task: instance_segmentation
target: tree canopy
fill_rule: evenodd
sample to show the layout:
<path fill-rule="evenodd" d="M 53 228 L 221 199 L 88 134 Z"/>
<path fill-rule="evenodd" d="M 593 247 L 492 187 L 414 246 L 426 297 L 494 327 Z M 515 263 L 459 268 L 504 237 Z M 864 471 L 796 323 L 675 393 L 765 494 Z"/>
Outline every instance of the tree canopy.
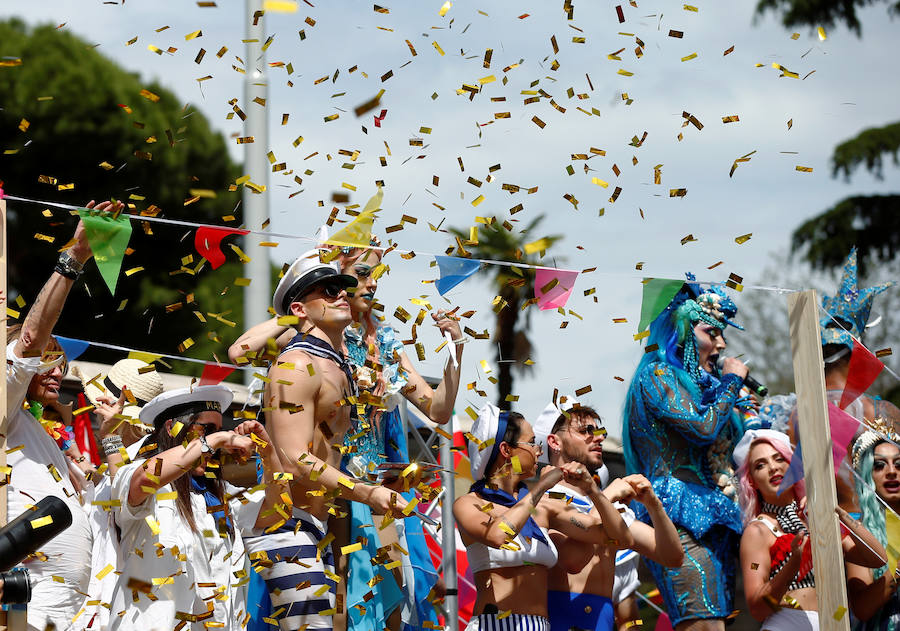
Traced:
<path fill-rule="evenodd" d="M 896 0 L 759 0 L 756 11 L 761 14 L 769 10 L 781 13 L 783 24 L 787 27 L 807 26 L 818 27 L 829 27 L 842 22 L 859 35 L 861 34 L 861 26 L 857 14 L 857 9 L 872 4 L 878 4 L 886 2 L 891 13 L 900 13 L 900 1 Z"/>
<path fill-rule="evenodd" d="M 147 82 L 123 69 L 77 36 L 51 26 L 27 27 L 18 19 L 0 22 L 0 156 L 0 177 L 7 194 L 80 206 L 91 199 L 117 198 L 129 204 L 126 212 L 237 227 L 240 222 L 238 168 L 229 157 L 223 135 L 213 131 L 204 115 L 155 82 Z M 231 261 L 213 272 L 194 250 L 192 229 L 132 220 L 133 230 L 115 297 L 111 295 L 90 263 L 82 288 L 75 288 L 57 330 L 61 335 L 178 355 L 194 344 L 188 355 L 209 359 L 241 331 L 241 289 L 233 284 L 243 273 L 226 240 L 224 250 Z M 24 297 L 23 313 L 52 270 L 58 250 L 71 238 L 76 222 L 67 210 L 8 201 L 10 298 Z"/>

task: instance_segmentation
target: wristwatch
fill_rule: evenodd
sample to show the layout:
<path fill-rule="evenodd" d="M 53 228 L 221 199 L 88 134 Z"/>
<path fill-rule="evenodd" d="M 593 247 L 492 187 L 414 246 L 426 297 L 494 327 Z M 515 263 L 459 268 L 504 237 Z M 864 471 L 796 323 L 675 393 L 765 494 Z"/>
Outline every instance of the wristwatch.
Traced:
<path fill-rule="evenodd" d="M 208 443 L 205 435 L 200 435 L 199 439 L 200 441 L 200 449 L 202 454 L 212 454 L 214 451 Z"/>
<path fill-rule="evenodd" d="M 60 254 L 54 271 L 71 280 L 77 280 L 82 273 L 84 264 L 73 257 L 66 250 Z"/>

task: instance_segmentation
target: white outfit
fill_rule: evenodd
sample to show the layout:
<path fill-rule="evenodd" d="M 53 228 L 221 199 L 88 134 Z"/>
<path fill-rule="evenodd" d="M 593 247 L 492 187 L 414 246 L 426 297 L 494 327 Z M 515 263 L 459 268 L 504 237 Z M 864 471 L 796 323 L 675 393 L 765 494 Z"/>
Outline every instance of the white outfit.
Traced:
<path fill-rule="evenodd" d="M 235 531 L 233 538 L 219 536 L 214 516 L 209 513 L 203 495 L 191 492 L 191 501 L 198 532 L 193 532 L 179 515 L 175 499 L 160 499 L 159 496 L 173 491 L 171 485 L 164 486 L 138 506 L 128 505 L 128 496 L 132 478 L 145 461 L 139 460 L 119 468 L 111 486 L 111 498 L 120 502 L 114 519 L 121 530 L 118 567 L 120 571 L 112 598 L 109 629 L 125 629 L 139 631 L 170 631 L 181 621 L 196 616 L 196 623 L 187 627 L 199 629 L 215 622 L 214 626 L 228 630 L 242 630 L 249 617 L 246 611 L 246 586 L 249 581 L 249 571 L 240 531 L 248 527 L 248 521 L 255 521 L 262 496 L 261 491 L 244 507 L 236 500 L 229 501 Z M 132 579 L 151 586 L 149 595 L 128 586 Z"/>
<path fill-rule="evenodd" d="M 16 342 L 12 340 L 7 347 L 7 414 L 9 421 L 7 433 L 8 465 L 11 469 L 8 497 L 8 520 L 12 521 L 36 502 L 50 495 L 64 499 L 72 515 L 72 525 L 40 548 L 47 560 L 31 559 L 26 565 L 35 581 L 31 601 L 26 609 L 28 626 L 43 630 L 49 621 L 61 629 L 68 629 L 81 607 L 89 581 L 92 535 L 89 523 L 93 487 L 74 466 L 70 467 L 64 454 L 56 442 L 23 406 L 29 384 L 34 376 L 52 370 L 52 364 L 42 364 L 39 357 L 19 358 L 12 352 Z M 69 475 L 74 475 L 85 490 L 81 495 L 76 493 Z"/>
<path fill-rule="evenodd" d="M 818 631 L 819 627 L 818 616 L 817 612 L 794 609 L 783 608 L 766 618 L 761 627 L 761 631 Z"/>
<path fill-rule="evenodd" d="M 547 540 L 546 544 L 535 538 L 528 541 L 519 533 L 512 541 L 519 546 L 518 550 L 495 548 L 479 542 L 472 543 L 466 546 L 469 567 L 473 573 L 485 570 L 506 567 L 516 567 L 528 564 L 537 564 L 551 567 L 555 565 L 558 559 L 557 551 L 546 529 L 540 528 Z"/>
<path fill-rule="evenodd" d="M 94 507 L 91 513 L 90 523 L 93 534 L 93 548 L 91 558 L 90 579 L 83 611 L 70 631 L 80 631 L 87 629 L 94 631 L 107 629 L 110 617 L 110 605 L 117 580 L 117 575 L 113 570 L 117 568 L 118 558 L 118 542 L 114 517 L 116 510 L 106 502 L 111 502 L 111 482 L 108 473 L 104 473 L 96 485 L 94 496 Z M 130 460 L 133 460 L 142 446 L 146 443 L 146 437 L 125 448 Z M 106 570 L 109 565 L 112 570 Z"/>

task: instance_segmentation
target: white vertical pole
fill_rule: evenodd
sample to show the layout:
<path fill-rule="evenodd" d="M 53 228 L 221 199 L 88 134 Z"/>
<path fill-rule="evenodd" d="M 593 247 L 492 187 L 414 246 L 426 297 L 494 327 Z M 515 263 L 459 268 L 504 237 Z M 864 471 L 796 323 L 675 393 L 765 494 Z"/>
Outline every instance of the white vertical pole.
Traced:
<path fill-rule="evenodd" d="M 458 606 L 458 583 L 456 561 L 456 548 L 455 521 L 452 510 L 455 499 L 455 478 L 453 454 L 451 450 L 452 440 L 442 435 L 440 439 L 441 466 L 443 470 L 441 475 L 444 492 L 442 500 L 442 551 L 444 575 L 446 590 L 445 606 L 448 616 L 446 621 L 449 631 L 458 631 L 459 627 Z M 450 420 L 444 428 L 447 433 L 453 435 L 454 416 L 452 414 Z"/>
<path fill-rule="evenodd" d="M 268 115 L 266 61 L 263 46 L 267 38 L 261 0 L 246 0 L 246 55 L 243 110 L 246 115 L 244 123 L 244 136 L 253 136 L 254 142 L 245 144 L 243 173 L 249 175 L 252 182 L 267 189 L 264 193 L 256 193 L 246 186 L 242 192 L 244 225 L 249 229 L 259 230 L 268 217 L 268 185 L 269 163 L 267 158 L 268 144 Z M 246 235 L 243 249 L 251 261 L 246 264 L 246 276 L 252 281 L 244 290 L 244 325 L 246 329 L 269 318 L 267 308 L 271 302 L 270 262 L 266 248 L 259 246 L 260 238 L 255 235 Z M 245 383 L 249 384 L 252 379 L 252 371 L 245 371 Z M 266 106 L 253 101 L 258 97 Z"/>
<path fill-rule="evenodd" d="M 802 451 L 807 497 L 807 508 L 818 603 L 820 631 L 850 631 L 843 556 L 838 521 L 835 511 L 836 495 L 831 436 L 828 415 L 822 351 L 817 311 L 817 295 L 813 289 L 788 295 L 789 321 L 795 384 L 798 400 L 799 435 Z"/>

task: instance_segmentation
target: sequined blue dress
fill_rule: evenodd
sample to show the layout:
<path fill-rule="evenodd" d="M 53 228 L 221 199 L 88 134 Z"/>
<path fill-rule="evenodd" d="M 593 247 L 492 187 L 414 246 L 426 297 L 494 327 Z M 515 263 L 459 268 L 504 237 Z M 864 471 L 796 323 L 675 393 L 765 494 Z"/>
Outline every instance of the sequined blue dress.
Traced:
<path fill-rule="evenodd" d="M 369 562 L 377 555 L 379 543 L 370 508 L 364 504 L 350 501 L 351 525 L 350 541 L 355 542 L 362 536 L 368 544 L 361 550 L 350 554 L 347 590 L 347 605 L 351 630 L 381 631 L 385 628 L 384 619 L 398 606 L 402 606 L 404 626 L 410 630 L 424 629 L 427 622 L 437 628 L 437 617 L 427 597 L 438 576 L 429 554 L 421 521 L 413 519 L 398 520 L 388 527 L 397 527 L 401 546 L 409 553 L 403 557 L 404 588 L 402 594 L 391 572 Z M 409 462 L 407 441 L 397 406 L 403 396 L 401 391 L 407 384 L 407 377 L 399 361 L 403 346 L 390 326 L 383 326 L 376 330 L 375 343 L 381 376 L 387 384 L 383 399 L 386 408 L 377 423 L 372 422 L 378 410 L 368 405 L 365 415 L 355 420 L 345 436 L 345 468 L 357 475 L 373 472 L 375 466 L 384 462 Z M 360 326 L 355 325 L 345 329 L 345 340 L 349 361 L 358 369 L 357 380 L 363 389 L 371 376 L 367 374 L 366 359 L 367 351 Z M 402 494 L 408 502 L 415 497 L 414 490 Z M 369 585 L 377 574 L 383 576 L 373 587 Z"/>
<path fill-rule="evenodd" d="M 734 561 L 742 529 L 740 510 L 735 500 L 730 458 L 734 445 L 743 433 L 741 419 L 733 412 L 742 384 L 742 378 L 728 373 L 721 380 L 704 372 L 698 386 L 680 366 L 661 360 L 645 363 L 635 377 L 629 393 L 626 453 L 630 473 L 641 473 L 649 479 L 665 510 L 677 527 L 685 553 L 685 562 L 680 568 L 666 568 L 647 560 L 667 607 L 673 626 L 686 619 L 723 618 L 732 613 L 735 567 Z M 643 506 L 635 502 L 636 512 L 645 522 L 650 520 Z"/>

